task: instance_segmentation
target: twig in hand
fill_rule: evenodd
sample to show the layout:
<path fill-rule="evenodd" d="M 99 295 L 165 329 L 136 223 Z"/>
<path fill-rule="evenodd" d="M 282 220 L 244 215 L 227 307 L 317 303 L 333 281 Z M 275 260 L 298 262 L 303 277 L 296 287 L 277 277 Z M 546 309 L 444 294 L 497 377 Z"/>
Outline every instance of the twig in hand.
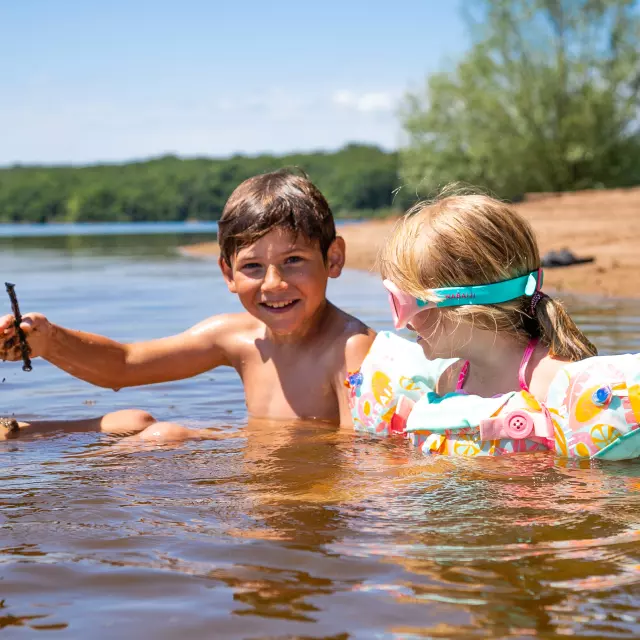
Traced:
<path fill-rule="evenodd" d="M 27 372 L 32 370 L 31 361 L 29 357 L 31 351 L 26 339 L 25 333 L 21 328 L 22 317 L 20 311 L 18 301 L 14 289 L 16 285 L 9 283 L 5 283 L 6 289 L 11 301 L 12 310 L 14 317 L 14 322 L 19 342 L 22 359 L 24 363 L 22 369 Z"/>

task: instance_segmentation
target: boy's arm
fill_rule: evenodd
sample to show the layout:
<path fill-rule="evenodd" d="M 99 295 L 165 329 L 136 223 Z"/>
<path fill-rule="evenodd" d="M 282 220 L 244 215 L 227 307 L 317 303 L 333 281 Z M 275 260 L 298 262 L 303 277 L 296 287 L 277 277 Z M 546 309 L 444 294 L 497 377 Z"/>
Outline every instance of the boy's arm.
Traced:
<path fill-rule="evenodd" d="M 115 389 L 187 378 L 219 366 L 230 364 L 226 348 L 234 328 L 233 316 L 226 315 L 213 317 L 178 335 L 151 341 L 128 344 L 124 344 L 99 335 L 69 329 L 52 324 L 42 314 L 26 314 L 21 325 L 27 337 L 33 357 L 40 356 L 74 376 L 98 386 Z M 16 342 L 12 316 L 0 317 L 0 336 L 3 359 L 20 360 L 20 352 Z"/>
<path fill-rule="evenodd" d="M 340 425 L 353 427 L 353 421 L 349 404 L 349 390 L 345 383 L 349 374 L 359 371 L 363 361 L 372 346 L 376 333 L 368 327 L 365 332 L 356 334 L 349 337 L 346 342 L 345 346 L 343 366 L 338 371 L 334 381 L 340 414 Z"/>

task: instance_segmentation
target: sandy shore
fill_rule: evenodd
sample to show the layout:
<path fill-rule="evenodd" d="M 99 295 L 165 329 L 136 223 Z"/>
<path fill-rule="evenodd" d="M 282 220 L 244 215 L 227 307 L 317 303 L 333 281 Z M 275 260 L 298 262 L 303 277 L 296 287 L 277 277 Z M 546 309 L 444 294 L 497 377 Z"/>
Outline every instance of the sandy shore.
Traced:
<path fill-rule="evenodd" d="M 622 190 L 590 191 L 562 194 L 534 194 L 515 208 L 530 220 L 536 232 L 542 254 L 553 249 L 569 248 L 576 256 L 595 256 L 596 262 L 564 268 L 545 269 L 545 284 L 549 289 L 616 297 L 640 298 L 640 188 Z M 392 226 L 393 220 L 373 220 L 341 227 L 340 232 L 347 244 L 347 267 L 372 271 L 377 251 Z M 217 256 L 217 242 L 183 246 L 183 253 L 194 256 L 211 257 Z"/>

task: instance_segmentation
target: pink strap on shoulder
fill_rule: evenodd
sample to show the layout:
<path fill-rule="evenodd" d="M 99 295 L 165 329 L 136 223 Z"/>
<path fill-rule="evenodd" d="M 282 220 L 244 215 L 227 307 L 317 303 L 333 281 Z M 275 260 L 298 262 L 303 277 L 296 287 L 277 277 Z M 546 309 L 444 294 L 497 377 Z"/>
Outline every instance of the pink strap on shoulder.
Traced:
<path fill-rule="evenodd" d="M 529 390 L 526 380 L 526 371 L 528 364 L 535 349 L 539 341 L 539 338 L 532 338 L 529 342 L 526 348 L 522 358 L 519 370 L 519 384 L 521 389 L 528 392 Z"/>
<path fill-rule="evenodd" d="M 459 374 L 457 382 L 455 389 L 455 392 L 458 393 L 462 392 L 465 380 L 469 370 L 470 362 L 466 360 Z"/>

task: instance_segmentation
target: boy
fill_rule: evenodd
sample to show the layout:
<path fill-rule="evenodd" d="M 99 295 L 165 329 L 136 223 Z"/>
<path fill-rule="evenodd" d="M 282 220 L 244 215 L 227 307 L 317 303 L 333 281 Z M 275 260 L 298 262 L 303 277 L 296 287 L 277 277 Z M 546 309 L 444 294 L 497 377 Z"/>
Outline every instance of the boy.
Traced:
<path fill-rule="evenodd" d="M 189 378 L 219 366 L 233 366 L 243 380 L 249 415 L 276 419 L 309 418 L 351 424 L 344 380 L 348 372 L 358 369 L 374 338 L 374 332 L 358 320 L 337 308 L 326 299 L 327 279 L 339 277 L 345 263 L 344 239 L 337 237 L 332 212 L 319 190 L 306 178 L 283 170 L 250 178 L 237 187 L 226 203 L 219 225 L 219 265 L 230 292 L 238 295 L 246 313 L 213 316 L 178 335 L 146 342 L 122 344 L 103 337 L 53 325 L 42 314 L 26 314 L 22 323 L 33 357 L 40 356 L 74 376 L 99 386 L 116 389 Z M 84 427 L 118 432 L 121 421 L 123 431 L 141 431 L 154 419 L 144 412 L 119 412 L 95 421 L 81 421 Z M 21 359 L 11 315 L 0 317 L 0 355 L 9 360 Z M 176 425 L 152 425 L 150 437 L 182 435 Z M 39 423 L 33 423 L 32 430 L 40 430 Z"/>

